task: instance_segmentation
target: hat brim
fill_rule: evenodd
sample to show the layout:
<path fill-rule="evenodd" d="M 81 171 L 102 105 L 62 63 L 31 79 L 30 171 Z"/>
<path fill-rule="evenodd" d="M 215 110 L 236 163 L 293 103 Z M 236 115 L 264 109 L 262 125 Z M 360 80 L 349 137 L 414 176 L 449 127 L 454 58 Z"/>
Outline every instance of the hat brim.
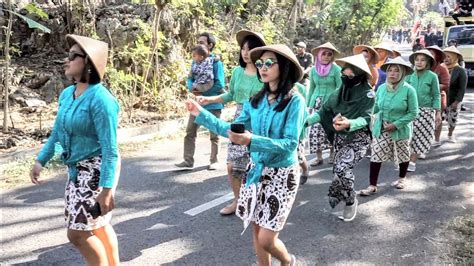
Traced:
<path fill-rule="evenodd" d="M 423 50 L 420 50 L 415 52 L 409 56 L 409 60 L 412 65 L 415 65 L 414 61 L 417 55 L 423 55 L 427 56 L 430 60 L 430 66 L 433 66 L 435 62 L 435 60 L 431 53 L 427 50 L 426 49 L 427 53 L 423 52 Z"/>
<path fill-rule="evenodd" d="M 311 53 L 316 59 L 318 54 L 321 49 L 327 49 L 333 51 L 334 55 L 333 61 L 340 56 L 340 52 L 332 48 L 328 47 L 316 47 L 311 50 Z"/>
<path fill-rule="evenodd" d="M 66 35 L 66 40 L 69 46 L 71 47 L 76 44 L 85 52 L 88 58 L 92 63 L 92 64 L 99 75 L 100 79 L 102 80 L 105 74 L 107 61 L 108 57 L 108 44 L 102 41 L 97 40 L 83 36 L 71 34 Z"/>
<path fill-rule="evenodd" d="M 441 56 L 441 61 L 445 59 L 446 56 L 444 52 L 437 46 L 430 46 L 425 48 L 430 51 L 435 51 L 436 54 Z"/>
<path fill-rule="evenodd" d="M 246 38 L 250 36 L 253 36 L 257 38 L 262 44 L 262 46 L 265 46 L 266 44 L 263 38 L 264 37 L 259 34 L 248 30 L 241 30 L 237 32 L 236 37 L 237 42 L 240 47 L 242 47 Z"/>
<path fill-rule="evenodd" d="M 282 56 L 289 60 L 294 66 L 295 69 L 297 73 L 296 74 L 296 81 L 300 81 L 303 77 L 303 70 L 293 52 L 285 45 L 270 45 L 268 46 L 264 46 L 255 48 L 250 51 L 250 57 L 253 63 L 254 63 L 261 57 L 264 52 L 268 51 L 273 52 Z"/>
<path fill-rule="evenodd" d="M 406 75 L 409 75 L 413 73 L 414 72 L 413 68 L 409 65 L 401 63 L 395 62 L 389 62 L 382 65 L 381 68 L 384 72 L 387 72 L 388 68 L 392 65 L 398 65 L 404 67 L 406 72 Z"/>
<path fill-rule="evenodd" d="M 369 67 L 364 58 L 360 59 L 356 59 L 353 57 L 357 56 L 356 54 L 355 56 L 351 56 L 339 59 L 336 59 L 336 64 L 337 64 L 343 69 L 349 65 L 354 67 L 360 70 L 366 74 L 369 79 L 373 77 Z M 359 66 L 359 62 L 361 64 L 365 64 L 365 66 Z M 356 62 L 353 61 L 356 60 Z"/>
<path fill-rule="evenodd" d="M 358 45 L 353 48 L 353 53 L 354 55 L 359 54 L 361 54 L 363 50 L 367 50 L 372 54 L 372 58 L 371 62 L 368 63 L 372 64 L 376 64 L 379 60 L 380 57 L 378 53 L 373 47 L 365 45 Z"/>

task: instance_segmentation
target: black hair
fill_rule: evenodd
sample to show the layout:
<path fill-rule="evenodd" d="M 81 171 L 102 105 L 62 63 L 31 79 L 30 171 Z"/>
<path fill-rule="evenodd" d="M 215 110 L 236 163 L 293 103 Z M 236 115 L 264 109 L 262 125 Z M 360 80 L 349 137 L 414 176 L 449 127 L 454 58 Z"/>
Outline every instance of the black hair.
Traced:
<path fill-rule="evenodd" d="M 205 57 L 203 58 L 207 58 L 209 56 L 209 52 L 208 48 L 205 45 L 199 44 L 195 46 L 192 50 L 192 51 L 197 53 L 199 55 Z"/>
<path fill-rule="evenodd" d="M 81 75 L 81 77 L 79 81 L 83 83 L 87 83 L 93 85 L 97 84 L 101 82 L 101 79 L 99 74 L 89 57 L 81 47 L 80 49 L 82 53 L 82 54 L 86 54 L 86 57 L 84 59 L 85 64 L 84 69 Z"/>
<path fill-rule="evenodd" d="M 278 103 L 274 109 L 275 111 L 280 112 L 284 110 L 290 101 L 292 97 L 292 93 L 290 93 L 294 85 L 298 80 L 298 69 L 295 68 L 299 66 L 297 66 L 288 59 L 278 53 L 275 53 L 278 64 L 277 65 L 279 69 L 279 80 L 275 99 L 280 100 L 281 96 L 283 96 L 282 100 Z M 266 94 L 271 92 L 270 88 L 269 83 L 264 83 L 263 87 L 255 96 L 250 99 L 252 108 L 257 108 L 260 101 L 264 98 Z M 257 70 L 257 75 L 259 80 L 261 81 L 261 77 L 259 72 Z"/>
<path fill-rule="evenodd" d="M 215 38 L 212 34 L 207 32 L 204 32 L 200 34 L 199 37 L 206 37 L 207 41 L 208 44 L 212 44 L 212 48 L 208 49 L 211 51 L 215 48 L 216 43 L 216 39 Z"/>
<path fill-rule="evenodd" d="M 245 38 L 240 47 L 240 50 L 241 50 L 242 50 L 245 44 L 247 43 L 249 50 L 251 50 L 258 47 L 264 46 L 264 44 L 260 39 L 255 36 L 250 35 Z M 240 51 L 239 54 L 239 63 L 242 68 L 244 68 L 246 67 L 246 63 L 244 61 L 242 56 L 242 52 Z"/>

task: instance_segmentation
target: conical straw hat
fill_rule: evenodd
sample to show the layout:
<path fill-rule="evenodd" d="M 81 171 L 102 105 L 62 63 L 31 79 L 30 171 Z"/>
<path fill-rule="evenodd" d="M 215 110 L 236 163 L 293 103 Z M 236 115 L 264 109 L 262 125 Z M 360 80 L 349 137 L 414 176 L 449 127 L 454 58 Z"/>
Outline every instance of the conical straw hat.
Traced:
<path fill-rule="evenodd" d="M 339 59 L 336 59 L 336 63 L 342 67 L 343 69 L 347 63 L 348 64 L 356 67 L 363 71 L 371 78 L 372 76 L 371 72 L 363 55 L 362 54 L 358 54 L 356 55 L 355 55 Z"/>
<path fill-rule="evenodd" d="M 353 49 L 353 53 L 354 55 L 361 54 L 363 50 L 365 50 L 369 51 L 372 55 L 372 61 L 369 63 L 373 64 L 376 64 L 379 60 L 379 55 L 377 51 L 371 46 L 365 45 L 356 45 Z"/>
<path fill-rule="evenodd" d="M 446 48 L 442 51 L 446 53 L 447 52 L 454 53 L 458 55 L 460 60 L 461 58 L 462 60 L 462 55 L 460 51 L 454 46 L 450 46 Z"/>
<path fill-rule="evenodd" d="M 332 43 L 328 42 L 325 43 L 319 46 L 312 49 L 311 52 L 316 59 L 319 51 L 319 50 L 324 48 L 327 49 L 332 50 L 334 53 L 334 58 L 338 57 L 340 54 L 340 53 L 337 49 Z"/>
<path fill-rule="evenodd" d="M 265 51 L 270 51 L 281 55 L 288 59 L 294 66 L 297 72 L 296 75 L 297 81 L 301 80 L 303 76 L 303 70 L 298 61 L 295 55 L 289 47 L 285 45 L 281 44 L 274 44 L 276 45 L 271 45 L 259 47 L 255 48 L 250 51 L 250 56 L 253 63 L 255 63 L 261 56 Z"/>
<path fill-rule="evenodd" d="M 406 68 L 406 74 L 409 75 L 413 73 L 414 71 L 412 67 L 409 62 L 407 62 L 401 57 L 399 56 L 393 59 L 389 59 L 388 62 L 384 63 L 381 67 L 381 69 L 385 72 L 387 72 L 389 66 L 392 65 L 399 65 Z"/>
<path fill-rule="evenodd" d="M 236 39 L 240 47 L 242 46 L 244 41 L 246 37 L 251 36 L 253 36 L 260 40 L 262 44 L 262 46 L 263 46 L 267 45 L 265 43 L 264 36 L 261 34 L 260 33 L 247 30 L 241 30 L 236 33 Z"/>
<path fill-rule="evenodd" d="M 441 55 L 441 60 L 445 60 L 444 59 L 446 56 L 444 52 L 436 45 L 434 45 L 432 46 L 426 47 L 427 50 L 432 51 L 436 51 L 434 52 L 438 54 Z"/>
<path fill-rule="evenodd" d="M 102 80 L 105 73 L 108 56 L 108 44 L 105 42 L 86 37 L 72 34 L 65 35 L 68 43 L 70 47 L 77 43 L 80 47 L 88 56 L 99 75 Z"/>

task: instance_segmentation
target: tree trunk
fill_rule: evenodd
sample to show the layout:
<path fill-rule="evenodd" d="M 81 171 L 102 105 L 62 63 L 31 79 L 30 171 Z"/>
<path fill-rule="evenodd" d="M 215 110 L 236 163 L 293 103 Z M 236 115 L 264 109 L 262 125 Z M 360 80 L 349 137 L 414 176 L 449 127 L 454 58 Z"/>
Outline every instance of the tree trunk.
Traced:
<path fill-rule="evenodd" d="M 8 133 L 9 129 L 8 127 L 9 113 L 9 92 L 10 78 L 9 73 L 10 59 L 9 50 L 10 38 L 12 27 L 13 15 L 10 11 L 9 14 L 8 27 L 6 33 L 5 49 L 4 51 L 5 57 L 4 90 L 4 112 L 3 129 L 3 133 Z M 12 11 L 12 9 L 11 0 L 7 0 L 7 5 L 9 10 Z"/>

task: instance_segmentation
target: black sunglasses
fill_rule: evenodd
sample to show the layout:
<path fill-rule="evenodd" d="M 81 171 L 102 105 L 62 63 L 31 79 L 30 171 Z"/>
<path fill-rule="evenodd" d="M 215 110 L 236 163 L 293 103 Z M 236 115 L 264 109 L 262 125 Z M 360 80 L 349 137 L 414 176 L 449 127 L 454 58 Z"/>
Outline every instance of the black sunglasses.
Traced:
<path fill-rule="evenodd" d="M 273 61 L 273 60 L 269 58 L 264 62 L 260 59 L 256 60 L 255 64 L 256 68 L 260 70 L 261 69 L 264 67 L 267 69 L 271 68 L 274 65 L 278 63 L 279 62 Z"/>
<path fill-rule="evenodd" d="M 68 59 L 69 61 L 73 61 L 78 57 L 84 58 L 87 56 L 85 55 L 73 52 L 69 52 L 68 55 Z"/>

